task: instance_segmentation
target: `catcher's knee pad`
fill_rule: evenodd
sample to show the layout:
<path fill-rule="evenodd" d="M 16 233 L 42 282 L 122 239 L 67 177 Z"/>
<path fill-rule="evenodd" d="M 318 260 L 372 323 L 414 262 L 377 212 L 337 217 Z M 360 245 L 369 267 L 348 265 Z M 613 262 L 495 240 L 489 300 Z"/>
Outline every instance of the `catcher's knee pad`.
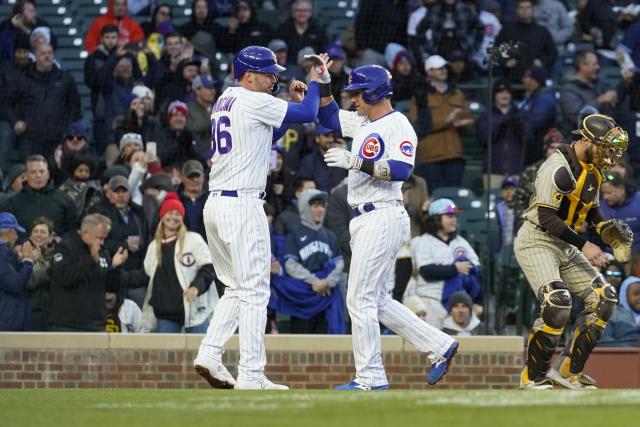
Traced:
<path fill-rule="evenodd" d="M 568 342 L 568 351 L 566 351 L 569 361 L 569 374 L 577 374 L 581 373 L 591 352 L 597 344 L 603 333 L 606 326 L 606 322 L 596 317 L 593 313 L 589 313 L 578 318 L 574 329 Z"/>
<path fill-rule="evenodd" d="M 586 313 L 593 313 L 597 319 L 605 323 L 602 327 L 606 326 L 606 322 L 610 319 L 614 312 L 618 301 L 616 289 L 610 284 L 599 274 L 597 277 L 593 279 L 590 289 L 587 290 L 583 296 L 584 301 L 585 301 Z"/>
<path fill-rule="evenodd" d="M 564 282 L 558 281 L 552 281 L 542 286 L 538 293 L 538 299 L 541 305 L 540 317 L 546 326 L 556 329 L 563 329 L 570 316 L 571 306 L 571 296 L 567 286 Z"/>

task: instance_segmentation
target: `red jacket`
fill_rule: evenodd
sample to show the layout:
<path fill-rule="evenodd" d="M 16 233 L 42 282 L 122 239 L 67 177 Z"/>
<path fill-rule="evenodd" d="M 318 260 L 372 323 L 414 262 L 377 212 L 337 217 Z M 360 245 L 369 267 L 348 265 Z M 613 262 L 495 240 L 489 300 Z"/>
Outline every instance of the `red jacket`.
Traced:
<path fill-rule="evenodd" d="M 98 17 L 93 21 L 86 34 L 85 39 L 85 48 L 89 54 L 93 53 L 100 43 L 101 30 L 105 25 L 110 24 L 117 26 L 119 29 L 119 44 L 125 44 L 129 42 L 137 42 L 144 39 L 144 33 L 139 23 L 134 20 L 127 15 L 120 19 L 115 18 L 113 12 L 113 0 L 108 0 L 108 7 L 106 15 Z"/>

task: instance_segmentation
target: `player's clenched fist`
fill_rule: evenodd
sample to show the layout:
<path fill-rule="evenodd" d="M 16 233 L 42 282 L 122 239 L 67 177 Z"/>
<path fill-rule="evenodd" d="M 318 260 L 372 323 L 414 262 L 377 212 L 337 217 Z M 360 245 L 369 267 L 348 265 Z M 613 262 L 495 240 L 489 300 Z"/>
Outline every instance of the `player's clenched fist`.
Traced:
<path fill-rule="evenodd" d="M 305 93 L 309 90 L 305 83 L 298 80 L 293 80 L 289 86 L 289 94 L 292 102 L 301 102 L 304 98 Z"/>
<path fill-rule="evenodd" d="M 340 148 L 334 147 L 336 148 L 331 148 L 325 153 L 324 158 L 326 164 L 330 167 L 337 167 L 345 169 L 359 169 L 359 165 L 361 164 L 361 159 L 356 155 L 347 150 Z"/>

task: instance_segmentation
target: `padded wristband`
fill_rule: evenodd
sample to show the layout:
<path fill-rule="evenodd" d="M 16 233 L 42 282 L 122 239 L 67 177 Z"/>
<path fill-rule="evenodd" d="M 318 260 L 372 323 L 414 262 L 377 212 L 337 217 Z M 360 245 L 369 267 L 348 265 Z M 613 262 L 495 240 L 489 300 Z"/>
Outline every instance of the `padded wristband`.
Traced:
<path fill-rule="evenodd" d="M 331 88 L 331 84 L 330 82 L 328 83 L 319 83 L 320 92 L 320 98 L 328 97 L 332 96 Z"/>
<path fill-rule="evenodd" d="M 374 174 L 374 167 L 375 161 L 362 159 L 360 168 L 358 169 L 363 172 L 371 176 L 375 175 Z"/>

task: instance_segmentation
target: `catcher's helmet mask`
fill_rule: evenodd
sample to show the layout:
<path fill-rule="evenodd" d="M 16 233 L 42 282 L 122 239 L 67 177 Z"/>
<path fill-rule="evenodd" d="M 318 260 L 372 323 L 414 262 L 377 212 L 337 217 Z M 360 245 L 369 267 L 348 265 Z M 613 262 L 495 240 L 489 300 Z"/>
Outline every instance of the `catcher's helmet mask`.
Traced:
<path fill-rule="evenodd" d="M 622 157 L 628 146 L 628 133 L 618 126 L 613 118 L 600 114 L 593 114 L 585 117 L 582 121 L 579 129 L 572 132 L 575 134 L 581 135 L 595 145 L 597 148 L 594 158 L 594 163 L 603 174 L 616 164 L 617 160 Z"/>
<path fill-rule="evenodd" d="M 347 85 L 343 87 L 343 90 L 352 93 L 361 92 L 363 100 L 368 104 L 375 104 L 384 98 L 393 94 L 392 81 L 392 77 L 388 70 L 383 67 L 376 65 L 366 65 L 354 69 L 349 75 Z"/>
<path fill-rule="evenodd" d="M 256 46 L 250 46 L 241 50 L 234 58 L 234 78 L 239 81 L 246 72 L 251 72 L 265 74 L 270 74 L 275 76 L 276 82 L 272 89 L 272 93 L 277 93 L 279 89 L 278 78 L 278 73 L 286 70 L 286 68 L 278 64 L 275 53 L 266 47 Z"/>

